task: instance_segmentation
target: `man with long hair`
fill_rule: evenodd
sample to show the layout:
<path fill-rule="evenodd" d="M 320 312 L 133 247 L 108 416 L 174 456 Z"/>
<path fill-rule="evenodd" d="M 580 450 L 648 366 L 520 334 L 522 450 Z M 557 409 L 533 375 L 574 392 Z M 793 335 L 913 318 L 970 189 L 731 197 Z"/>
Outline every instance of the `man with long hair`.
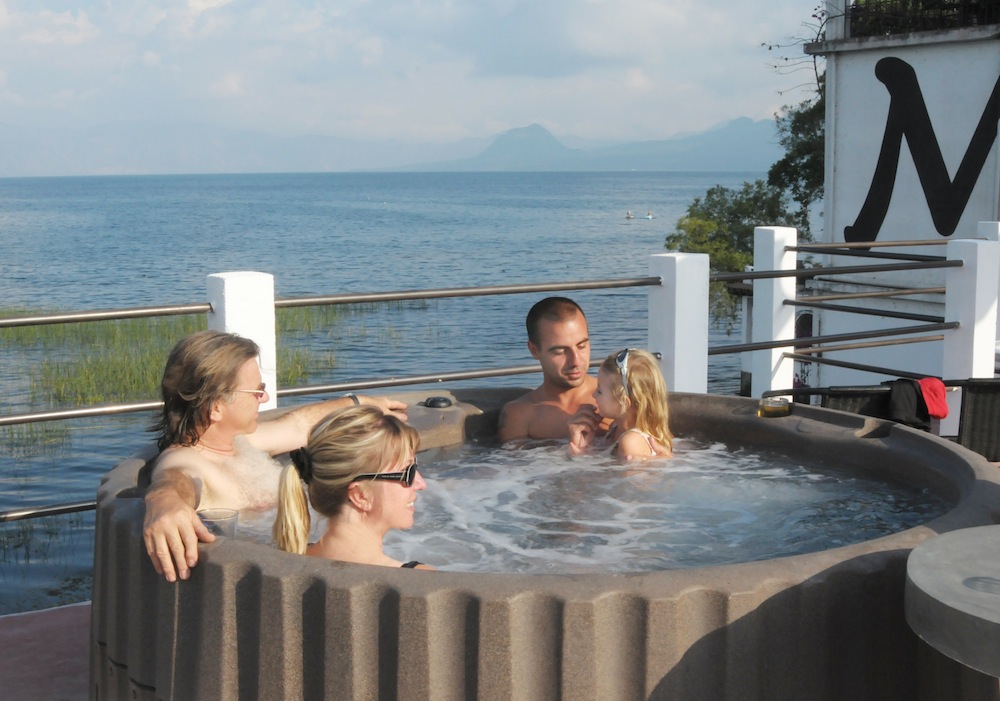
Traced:
<path fill-rule="evenodd" d="M 259 350 L 254 341 L 218 331 L 201 331 L 179 341 L 168 356 L 161 386 L 164 412 L 152 430 L 157 431 L 159 454 L 153 459 L 150 484 L 145 497 L 144 542 L 155 569 L 169 581 L 187 579 L 198 558 L 198 541 L 213 542 L 214 537 L 199 520 L 197 508 L 266 508 L 275 504 L 280 466 L 270 458 L 305 445 L 311 428 L 333 410 L 354 404 L 371 404 L 400 416 L 406 405 L 392 399 L 350 395 L 298 407 L 272 420 L 258 421 L 259 406 L 269 398 L 259 369 Z"/>

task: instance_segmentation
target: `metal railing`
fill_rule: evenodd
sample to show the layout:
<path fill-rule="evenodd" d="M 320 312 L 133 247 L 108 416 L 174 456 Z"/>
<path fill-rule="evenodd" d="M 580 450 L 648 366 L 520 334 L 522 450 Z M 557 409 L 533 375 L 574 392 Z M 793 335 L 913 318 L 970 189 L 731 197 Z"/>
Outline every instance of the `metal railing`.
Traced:
<path fill-rule="evenodd" d="M 997 281 L 997 223 L 980 222 L 976 238 L 817 244 L 798 245 L 793 229 L 763 227 L 755 235 L 755 261 L 772 261 L 777 271 L 727 276 L 731 280 L 754 279 L 755 302 L 752 326 L 754 344 L 743 344 L 740 350 L 755 350 L 749 370 L 750 392 L 754 397 L 777 386 L 791 386 L 799 370 L 792 363 L 800 362 L 899 377 L 935 375 L 982 377 L 994 375 L 996 324 L 989 311 L 996 308 Z M 891 361 L 906 369 L 892 369 L 872 364 L 829 358 L 835 352 L 896 346 L 940 341 L 943 346 L 939 365 L 920 353 L 893 353 Z M 927 271 L 937 269 L 948 272 L 946 287 L 916 287 L 903 278 L 899 289 L 892 289 L 892 271 Z M 871 265 L 836 264 L 824 259 L 825 268 L 803 268 L 799 253 L 822 253 L 824 257 L 887 258 L 890 262 Z M 796 311 L 809 307 L 820 313 L 824 336 L 801 332 Z M 892 307 L 892 298 L 911 299 L 910 304 L 943 306 L 947 320 L 925 310 Z M 898 250 L 914 246 L 947 246 L 947 256 L 912 255 Z M 875 324 L 851 321 L 866 316 L 922 322 L 916 325 L 879 324 L 885 328 L 874 329 Z M 814 297 L 798 294 L 799 286 L 791 284 L 789 279 L 817 281 L 809 287 L 819 293 Z M 844 294 L 837 294 L 839 284 L 847 287 Z M 861 360 L 874 360 L 873 350 Z M 849 300 L 857 304 L 830 304 Z"/>
<path fill-rule="evenodd" d="M 858 293 L 825 295 L 810 299 L 784 300 L 789 306 L 810 306 L 831 311 L 876 314 L 927 322 L 919 325 L 867 331 L 724 345 L 707 349 L 710 356 L 792 347 L 796 350 L 782 354 L 786 358 L 901 376 L 909 373 L 819 357 L 819 353 L 891 345 L 943 340 L 943 335 L 916 335 L 957 329 L 960 324 L 929 315 L 900 314 L 827 304 L 834 300 L 938 294 L 945 291 L 941 286 Z M 611 289 L 663 285 L 659 276 L 599 280 L 345 294 L 274 299 L 274 308 L 353 304 L 578 290 Z M 540 369 L 535 364 L 354 381 L 280 389 L 275 393 L 278 398 L 537 373 Z M 898 262 L 873 265 L 711 274 L 709 280 L 718 282 L 775 279 L 786 277 L 804 279 L 837 275 L 962 267 L 962 260 L 948 260 L 935 256 L 904 256 L 882 253 Z M 213 312 L 211 304 L 201 304 L 104 310 L 0 319 L 0 328 Z M 0 426 L 159 410 L 161 401 L 143 401 L 64 410 L 0 416 Z M 931 241 L 854 244 L 815 244 L 785 247 L 789 251 L 844 256 L 874 257 L 881 248 L 936 245 Z M 92 509 L 95 502 L 76 502 L 0 513 L 0 522 Z M 864 343 L 846 344 L 846 342 L 878 339 Z"/>
<path fill-rule="evenodd" d="M 757 271 L 747 272 L 719 273 L 712 275 L 713 280 L 726 281 L 736 281 L 790 277 L 801 279 L 813 278 L 837 274 L 861 274 L 877 272 L 886 272 L 961 267 L 962 261 L 951 260 L 933 259 L 928 261 L 864 266 L 842 266 L 834 268 L 806 268 L 794 270 Z M 793 246 L 788 250 L 794 250 Z"/>
<path fill-rule="evenodd" d="M 921 31 L 934 31 L 988 25 L 1000 23 L 1000 3 L 996 0 L 936 0 L 932 2 L 919 2 L 915 0 L 853 0 L 847 9 L 851 38 L 886 36 Z"/>
<path fill-rule="evenodd" d="M 828 295 L 784 300 L 783 304 L 788 306 L 925 322 L 921 325 L 862 332 L 812 336 L 800 338 L 733 344 L 709 349 L 709 355 L 764 350 L 792 346 L 796 347 L 796 360 L 836 365 L 853 369 L 866 369 L 863 365 L 855 363 L 846 364 L 809 354 L 942 340 L 942 335 L 902 338 L 895 337 L 928 332 L 954 330 L 960 325 L 956 322 L 944 322 L 944 317 L 879 309 L 830 304 L 829 301 L 912 296 L 945 293 L 945 287 L 929 287 Z M 799 280 L 833 277 L 843 275 L 962 267 L 962 261 L 936 256 L 891 253 L 881 249 L 903 247 L 945 245 L 946 241 L 896 241 L 892 242 L 808 244 L 783 247 L 788 252 L 889 259 L 897 262 L 874 265 L 823 267 L 713 274 L 711 279 L 723 282 L 739 282 L 793 277 Z M 863 344 L 830 346 L 826 344 L 883 337 L 893 338 Z M 873 372 L 894 372 L 874 366 L 867 366 Z M 792 358 L 793 353 L 785 353 L 785 358 Z M 907 374 L 900 370 L 900 376 Z"/>
<path fill-rule="evenodd" d="M 274 306 L 280 308 L 345 305 L 384 302 L 579 290 L 610 289 L 661 285 L 660 277 L 639 277 L 584 281 L 471 287 L 346 294 L 276 299 Z M 276 390 L 277 398 L 440 382 L 537 373 L 538 367 L 533 365 L 482 369 L 383 379 L 373 379 Z M 101 310 L 0 319 L 0 328 L 142 318 L 213 312 L 210 303 Z M 0 416 L 0 426 L 121 414 L 158 410 L 162 407 L 162 401 L 145 401 L 83 408 Z"/>
<path fill-rule="evenodd" d="M 547 292 L 612 289 L 661 285 L 660 277 L 637 277 L 600 280 L 397 291 L 330 295 L 276 299 L 273 305 L 277 308 L 354 304 Z M 536 364 L 385 378 L 356 380 L 346 382 L 279 389 L 275 394 L 279 398 L 465 380 L 538 373 L 540 368 Z M 0 329 L 5 328 L 206 313 L 214 311 L 209 303 L 183 305 L 114 309 L 52 314 L 0 319 Z M 143 401 L 79 408 L 0 416 L 0 426 L 156 411 L 162 408 L 162 401 Z M 0 512 L 0 523 L 30 518 L 92 510 L 97 506 L 93 500 Z M 590 367 L 597 367 L 601 361 L 594 361 Z"/>
<path fill-rule="evenodd" d="M 788 306 L 904 320 L 926 322 L 923 326 L 899 327 L 871 332 L 810 337 L 797 343 L 796 353 L 783 353 L 784 358 L 909 378 L 915 373 L 821 357 L 819 353 L 863 349 L 944 340 L 944 335 L 910 336 L 919 333 L 953 330 L 959 327 L 958 322 L 945 322 L 944 317 L 907 312 L 834 304 L 828 303 L 834 300 L 895 297 L 919 294 L 945 294 L 946 287 L 884 291 L 846 295 L 830 295 L 784 300 L 783 304 Z M 963 267 L 962 260 L 949 260 L 942 256 L 893 253 L 884 249 L 891 248 L 945 246 L 947 241 L 911 241 L 811 244 L 788 246 L 786 250 L 798 253 L 821 253 L 834 256 L 880 258 L 905 262 L 871 266 L 839 266 L 821 269 L 821 273 L 812 277 L 826 277 L 872 271 L 884 272 Z M 824 344 L 869 338 L 879 338 L 885 336 L 908 336 L 908 338 L 894 338 L 866 343 L 831 346 Z"/>

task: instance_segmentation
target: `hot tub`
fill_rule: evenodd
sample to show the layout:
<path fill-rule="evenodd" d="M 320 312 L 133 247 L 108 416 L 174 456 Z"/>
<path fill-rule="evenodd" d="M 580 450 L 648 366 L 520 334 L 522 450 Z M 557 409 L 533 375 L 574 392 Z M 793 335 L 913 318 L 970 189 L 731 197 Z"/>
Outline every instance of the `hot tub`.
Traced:
<path fill-rule="evenodd" d="M 674 433 L 781 452 L 808 461 L 836 454 L 857 469 L 925 486 L 955 504 L 947 514 L 921 526 L 874 540 L 815 553 L 742 564 L 630 574 L 543 575 L 411 571 L 331 562 L 288 554 L 251 542 L 230 540 L 202 546 L 201 560 L 186 583 L 169 584 L 153 572 L 141 536 L 143 505 L 137 481 L 142 455 L 123 461 L 104 477 L 98 495 L 91 639 L 92 699 L 453 699 L 516 700 L 719 699 L 776 700 L 997 699 L 997 681 L 963 667 L 926 646 L 907 628 L 903 603 L 906 558 L 911 548 L 937 533 L 996 522 L 1000 507 L 998 470 L 981 457 L 947 441 L 881 420 L 799 405 L 785 418 L 759 419 L 755 399 L 675 393 L 671 406 Z M 492 435 L 498 408 L 520 390 L 433 391 L 455 402 L 443 410 L 412 405 L 427 394 L 410 395 L 410 415 L 426 449 Z"/>

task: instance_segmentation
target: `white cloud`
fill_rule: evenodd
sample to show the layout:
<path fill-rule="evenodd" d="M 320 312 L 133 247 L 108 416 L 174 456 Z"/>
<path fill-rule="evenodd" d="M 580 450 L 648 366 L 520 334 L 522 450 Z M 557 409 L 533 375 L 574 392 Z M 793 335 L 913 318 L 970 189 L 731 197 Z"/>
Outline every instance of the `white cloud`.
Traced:
<path fill-rule="evenodd" d="M 357 47 L 363 64 L 367 66 L 374 66 L 380 63 L 384 53 L 383 41 L 379 38 L 375 37 L 371 37 L 358 42 Z"/>
<path fill-rule="evenodd" d="M 641 68 L 631 68 L 626 72 L 625 79 L 625 85 L 629 88 L 637 90 L 645 90 L 652 87 L 652 82 Z"/>
<path fill-rule="evenodd" d="M 214 10 L 229 4 L 233 0 L 188 0 L 187 5 L 189 10 L 196 16 L 210 10 Z"/>
<path fill-rule="evenodd" d="M 246 94 L 243 77 L 237 73 L 228 73 L 220 79 L 212 84 L 212 93 L 216 96 L 226 98 L 238 97 Z"/>
<path fill-rule="evenodd" d="M 370 139 L 449 140 L 540 122 L 556 133 L 614 139 L 662 138 L 742 116 L 765 118 L 792 97 L 777 94 L 798 82 L 768 70 L 769 55 L 759 44 L 798 34 L 812 7 L 799 0 L 481 0 L 341 0 L 319 3 L 301 0 L 132 0 L 128 3 L 77 2 L 72 11 L 60 11 L 66 4 L 45 0 L 30 5 L 20 0 L 0 0 L 0 68 L 8 75 L 5 90 L 24 96 L 23 102 L 5 111 L 4 120 L 26 124 L 75 125 L 127 118 L 202 122 L 281 134 L 320 133 Z"/>
<path fill-rule="evenodd" d="M 66 12 L 56 13 L 46 10 L 40 13 L 35 17 L 36 21 L 32 27 L 26 29 L 20 37 L 29 43 L 46 44 L 63 44 L 74 45 L 86 42 L 96 37 L 98 33 L 97 28 L 90 21 L 86 12 L 82 11 L 78 13 Z"/>

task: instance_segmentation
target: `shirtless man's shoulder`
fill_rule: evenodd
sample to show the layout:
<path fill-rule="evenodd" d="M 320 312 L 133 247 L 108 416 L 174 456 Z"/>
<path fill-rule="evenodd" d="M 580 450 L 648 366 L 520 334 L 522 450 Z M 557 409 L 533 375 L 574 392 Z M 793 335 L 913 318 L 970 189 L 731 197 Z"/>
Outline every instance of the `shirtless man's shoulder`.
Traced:
<path fill-rule="evenodd" d="M 502 442 L 519 438 L 539 439 L 564 438 L 568 436 L 567 422 L 583 403 L 588 403 L 596 385 L 596 378 L 589 378 L 578 388 L 552 397 L 543 386 L 505 404 L 500 413 L 497 429 L 498 438 Z"/>
<path fill-rule="evenodd" d="M 156 459 L 152 474 L 152 481 L 154 485 L 172 471 L 176 471 L 188 476 L 193 484 L 198 508 L 210 508 L 226 498 L 228 490 L 224 486 L 225 480 L 220 465 L 203 452 L 194 447 L 174 445 L 164 449 Z"/>
<path fill-rule="evenodd" d="M 530 399 L 531 395 L 536 394 L 539 390 L 537 389 L 507 403 L 502 407 L 498 418 L 497 433 L 499 440 L 503 442 L 518 437 L 527 436 L 527 428 L 530 423 L 530 417 L 536 403 Z"/>
<path fill-rule="evenodd" d="M 211 467 L 211 463 L 202 452 L 192 446 L 173 445 L 166 448 L 155 458 L 153 472 L 154 480 L 156 475 L 170 469 L 176 469 L 194 476 L 203 470 Z"/>

